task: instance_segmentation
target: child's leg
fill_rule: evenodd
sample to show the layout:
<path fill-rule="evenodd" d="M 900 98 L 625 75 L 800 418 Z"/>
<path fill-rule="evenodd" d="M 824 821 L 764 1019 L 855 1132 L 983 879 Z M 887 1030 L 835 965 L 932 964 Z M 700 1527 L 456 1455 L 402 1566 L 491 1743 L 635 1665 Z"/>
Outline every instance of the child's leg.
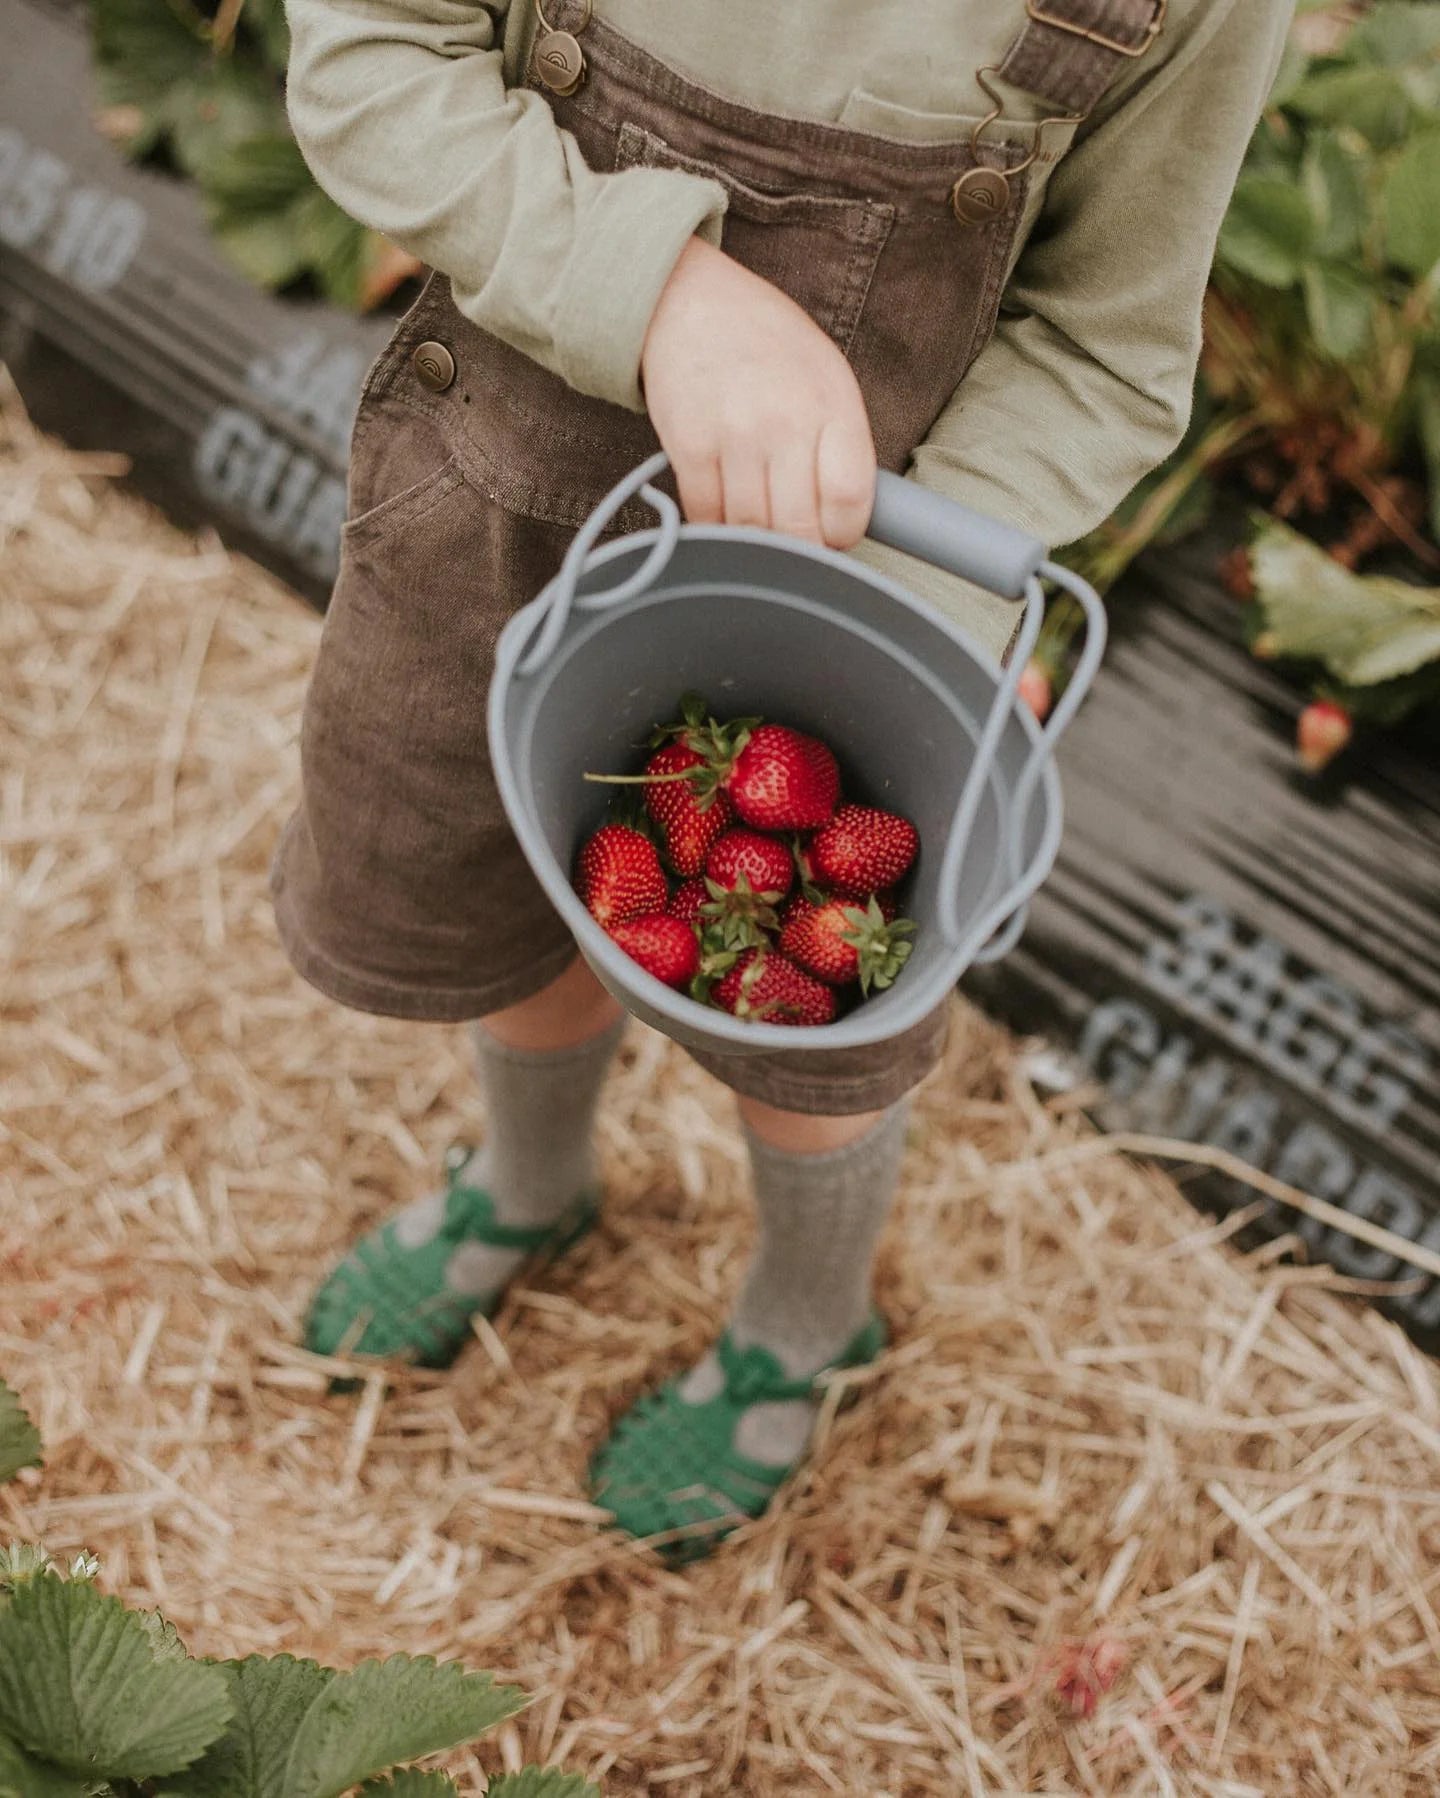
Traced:
<path fill-rule="evenodd" d="M 783 1111 L 752 1098 L 740 1099 L 752 1165 L 759 1226 L 756 1252 L 728 1326 L 715 1348 L 690 1371 L 624 1417 L 594 1463 L 596 1496 L 631 1533 L 648 1536 L 695 1526 L 671 1551 L 683 1559 L 704 1551 L 742 1514 L 757 1515 L 809 1444 L 821 1401 L 813 1378 L 827 1369 L 874 1359 L 885 1339 L 870 1296 L 873 1253 L 896 1189 L 909 1106 L 903 1098 L 881 1112 L 826 1117 Z"/>
<path fill-rule="evenodd" d="M 477 1072 L 487 1108 L 485 1146 L 450 1168 L 449 1186 L 414 1203 L 362 1238 L 317 1293 L 307 1321 L 307 1344 L 319 1353 L 408 1354 L 430 1365 L 446 1365 L 468 1338 L 470 1317 L 493 1309 L 512 1275 L 535 1252 L 558 1247 L 594 1213 L 596 1179 L 592 1151 L 592 1126 L 598 1092 L 623 1029 L 623 1012 L 578 959 L 544 991 L 474 1026 Z"/>

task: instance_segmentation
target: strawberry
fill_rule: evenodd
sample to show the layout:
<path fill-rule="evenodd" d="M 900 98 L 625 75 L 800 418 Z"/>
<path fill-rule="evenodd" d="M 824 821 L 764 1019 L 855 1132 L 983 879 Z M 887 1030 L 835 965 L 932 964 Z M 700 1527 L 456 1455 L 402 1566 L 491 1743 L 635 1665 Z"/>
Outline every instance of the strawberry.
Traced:
<path fill-rule="evenodd" d="M 1331 700 L 1317 698 L 1301 711 L 1297 728 L 1297 753 L 1301 766 L 1307 773 L 1316 774 L 1325 768 L 1348 744 L 1353 734 L 1353 722 L 1351 716 L 1343 707 Z"/>
<path fill-rule="evenodd" d="M 667 856 L 676 873 L 686 879 L 700 874 L 710 845 L 732 824 L 735 815 L 727 794 L 717 789 L 699 795 L 690 781 L 654 778 L 706 767 L 705 758 L 683 742 L 673 741 L 656 752 L 645 764 L 644 774 L 652 781 L 645 788 L 646 811 L 661 832 Z"/>
<path fill-rule="evenodd" d="M 678 886 L 671 898 L 668 908 L 669 915 L 693 926 L 703 921 L 700 916 L 702 907 L 711 901 L 704 879 L 694 878 L 685 881 Z"/>
<path fill-rule="evenodd" d="M 578 860 L 576 889 L 592 916 L 605 928 L 661 910 L 668 904 L 669 888 L 655 847 L 648 837 L 626 825 L 606 824 L 587 841 Z"/>
<path fill-rule="evenodd" d="M 779 928 L 775 909 L 793 883 L 795 870 L 791 852 L 777 840 L 750 830 L 731 830 L 717 840 L 707 856 L 705 874 L 707 899 L 700 909 L 699 923 L 721 947 L 735 951 L 765 945 L 767 934 Z"/>
<path fill-rule="evenodd" d="M 916 928 L 910 920 L 887 921 L 877 897 L 872 897 L 864 907 L 840 897 L 816 905 L 805 899 L 791 911 L 780 939 L 780 950 L 806 972 L 831 985 L 860 984 L 863 993 L 891 985 L 913 947 L 905 938 Z"/>
<path fill-rule="evenodd" d="M 1046 666 L 1039 659 L 1031 658 L 1022 672 L 1018 686 L 1018 694 L 1021 700 L 1028 705 L 1037 719 L 1042 721 L 1048 716 L 1053 703 L 1054 691 L 1052 677 Z"/>
<path fill-rule="evenodd" d="M 651 741 L 661 743 L 670 739 L 700 759 L 694 762 L 676 760 L 637 775 L 586 774 L 585 779 L 613 784 L 684 785 L 698 807 L 719 792 L 727 795 L 741 821 L 769 831 L 813 829 L 833 814 L 839 798 L 839 769 L 827 745 L 786 726 L 743 717 L 722 723 L 707 715 L 704 699 L 690 693 L 681 700 L 681 723 L 660 727 Z"/>
<path fill-rule="evenodd" d="M 778 724 L 762 724 L 747 737 L 723 783 L 742 821 L 768 831 L 806 830 L 824 824 L 833 814 L 839 799 L 840 781 L 838 766 L 830 749 L 819 740 Z"/>
<path fill-rule="evenodd" d="M 774 950 L 749 949 L 716 984 L 711 995 L 714 1004 L 738 1017 L 784 1025 L 815 1026 L 830 1022 L 836 1013 L 835 993 Z"/>
<path fill-rule="evenodd" d="M 861 898 L 893 885 L 908 871 L 919 849 L 919 839 L 914 826 L 901 816 L 874 808 L 848 804 L 842 806 L 808 843 L 807 860 L 813 879 L 843 895 Z"/>
<path fill-rule="evenodd" d="M 757 896 L 772 904 L 778 903 L 789 891 L 795 876 L 794 860 L 784 845 L 773 838 L 752 830 L 734 829 L 721 836 L 710 849 L 705 862 L 705 878 L 728 892 L 738 892 L 745 884 Z"/>
<path fill-rule="evenodd" d="M 655 913 L 619 922 L 611 926 L 608 933 L 620 948 L 651 975 L 671 988 L 686 987 L 699 971 L 701 959 L 698 938 L 692 926 L 667 913 Z"/>

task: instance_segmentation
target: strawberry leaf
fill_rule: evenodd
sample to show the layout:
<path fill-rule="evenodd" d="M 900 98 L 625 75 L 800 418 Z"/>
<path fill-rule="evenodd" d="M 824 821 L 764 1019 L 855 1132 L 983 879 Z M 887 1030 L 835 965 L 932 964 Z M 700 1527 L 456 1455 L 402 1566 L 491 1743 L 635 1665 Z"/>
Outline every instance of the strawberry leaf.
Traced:
<path fill-rule="evenodd" d="M 41 1464 L 41 1438 L 22 1406 L 18 1397 L 4 1381 L 0 1379 L 0 1481 L 9 1479 L 22 1469 Z"/>
<path fill-rule="evenodd" d="M 499 1775 L 490 1781 L 485 1798 L 601 1798 L 600 1788 L 578 1774 L 568 1774 L 557 1769 L 531 1766 L 517 1773 Z"/>
<path fill-rule="evenodd" d="M 1262 655 L 1318 660 L 1337 680 L 1360 688 L 1410 673 L 1440 657 L 1440 588 L 1425 588 L 1389 577 L 1356 575 L 1311 541 L 1281 523 L 1261 518 L 1250 557 L 1263 627 L 1254 647 Z"/>
<path fill-rule="evenodd" d="M 227 1735 L 191 1773 L 171 1788 L 172 1798 L 334 1798 L 395 1765 L 468 1742 L 525 1706 L 525 1694 L 458 1665 L 396 1655 L 383 1663 L 370 1660 L 348 1673 L 285 1657 L 222 1663 L 235 1705 L 235 1721 Z"/>
<path fill-rule="evenodd" d="M 90 1778 L 69 1775 L 47 1765 L 28 1754 L 9 1738 L 0 1733 L 0 1798 L 84 1798 L 93 1788 Z"/>
<path fill-rule="evenodd" d="M 372 1780 L 360 1788 L 357 1798 L 460 1798 L 459 1790 L 449 1776 L 437 1771 L 423 1772 L 408 1768 L 397 1773 L 392 1778 Z M 495 1788 L 493 1781 L 487 1791 L 493 1792 Z"/>
<path fill-rule="evenodd" d="M 68 1582 L 48 1572 L 17 1586 L 0 1617 L 0 1730 L 62 1771 L 90 1777 L 139 1779 L 172 1773 L 196 1760 L 224 1728 L 232 1712 L 222 1674 L 194 1660 L 157 1659 L 148 1627 L 117 1600 L 84 1581 Z"/>

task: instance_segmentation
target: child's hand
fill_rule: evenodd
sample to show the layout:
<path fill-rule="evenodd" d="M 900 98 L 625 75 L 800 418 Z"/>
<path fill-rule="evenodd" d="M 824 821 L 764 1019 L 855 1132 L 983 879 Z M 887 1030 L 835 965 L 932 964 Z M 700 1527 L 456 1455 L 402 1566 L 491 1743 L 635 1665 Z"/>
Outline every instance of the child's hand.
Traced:
<path fill-rule="evenodd" d="M 685 516 L 691 521 L 765 527 L 846 549 L 864 536 L 875 497 L 876 455 L 864 400 L 848 362 L 835 344 L 790 297 L 699 236 L 690 238 L 663 289 L 644 341 L 641 370 L 648 413 L 674 468 Z"/>

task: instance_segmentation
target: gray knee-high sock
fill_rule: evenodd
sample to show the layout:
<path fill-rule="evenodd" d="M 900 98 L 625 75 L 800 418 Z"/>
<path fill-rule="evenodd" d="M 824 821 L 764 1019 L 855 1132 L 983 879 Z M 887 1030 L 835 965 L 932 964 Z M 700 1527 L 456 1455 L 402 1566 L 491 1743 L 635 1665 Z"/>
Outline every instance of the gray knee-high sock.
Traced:
<path fill-rule="evenodd" d="M 799 1378 L 834 1361 L 865 1323 L 871 1311 L 871 1278 L 875 1245 L 893 1200 L 905 1143 L 908 1102 L 902 1100 L 865 1136 L 841 1149 L 819 1154 L 795 1154 L 776 1149 L 747 1131 L 759 1220 L 758 1246 L 730 1323 L 731 1338 L 740 1349 L 757 1343 L 772 1352 L 790 1377 Z M 803 1449 L 816 1415 L 813 1401 L 752 1406 L 738 1427 L 736 1448 L 760 1461 L 787 1462 Z M 691 1402 L 702 1402 L 719 1391 L 724 1379 L 712 1352 L 687 1376 L 680 1391 Z"/>
<path fill-rule="evenodd" d="M 478 1076 L 486 1106 L 487 1138 L 462 1169 L 461 1179 L 491 1195 L 499 1221 L 514 1225 L 545 1225 L 555 1221 L 583 1194 L 594 1191 L 596 1180 L 592 1132 L 598 1094 L 627 1022 L 623 1019 L 579 1045 L 556 1051 L 522 1050 L 503 1044 L 480 1024 L 472 1029 Z M 519 1251 L 469 1241 L 457 1248 L 446 1271 L 447 1286 L 460 1293 L 489 1294 L 504 1284 L 524 1257 Z M 418 1244 L 434 1234 L 444 1215 L 444 1194 L 434 1194 L 409 1207 L 395 1221 L 400 1240 Z"/>

